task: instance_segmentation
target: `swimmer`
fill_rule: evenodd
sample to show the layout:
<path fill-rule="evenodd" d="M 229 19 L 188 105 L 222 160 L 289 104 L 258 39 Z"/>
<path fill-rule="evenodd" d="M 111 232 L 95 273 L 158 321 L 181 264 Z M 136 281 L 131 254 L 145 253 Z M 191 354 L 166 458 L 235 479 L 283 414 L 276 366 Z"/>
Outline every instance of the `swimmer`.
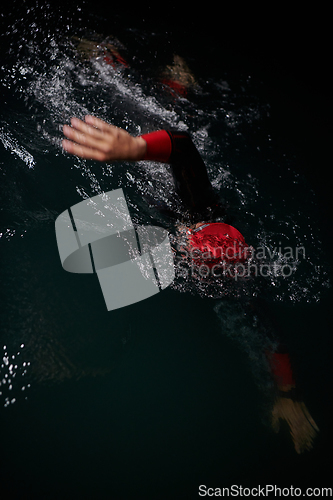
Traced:
<path fill-rule="evenodd" d="M 146 160 L 170 163 L 176 190 L 182 200 L 184 208 L 189 215 L 189 223 L 184 227 L 187 234 L 187 244 L 198 249 L 210 247 L 213 256 L 206 262 L 208 266 L 213 266 L 222 261 L 243 262 L 246 256 L 248 246 L 240 232 L 235 228 L 217 220 L 225 212 L 210 182 L 204 162 L 188 134 L 184 132 L 169 130 L 160 130 L 137 137 L 132 136 L 124 130 L 109 124 L 95 117 L 88 115 L 84 121 L 76 118 L 71 118 L 71 126 L 64 124 L 63 131 L 66 138 L 62 143 L 63 149 L 67 152 L 82 158 L 104 162 L 119 160 L 134 161 Z M 291 369 L 288 353 L 280 347 L 277 351 L 266 353 L 276 388 L 275 403 L 272 412 L 272 427 L 277 431 L 279 427 L 279 420 L 285 420 L 289 426 L 296 452 L 299 453 L 312 448 L 314 439 L 319 430 L 304 403 L 299 396 Z M 222 250 L 226 246 L 237 250 L 228 254 Z M 215 251 L 218 247 L 221 252 L 218 256 Z"/>
<path fill-rule="evenodd" d="M 71 127 L 64 124 L 63 131 L 65 136 L 70 140 L 64 139 L 62 143 L 64 150 L 70 153 L 86 159 L 97 160 L 102 162 L 120 160 L 135 161 L 146 160 L 162 162 L 171 164 L 176 190 L 191 216 L 192 223 L 196 223 L 201 221 L 202 214 L 209 216 L 216 210 L 222 210 L 218 203 L 218 198 L 209 180 L 205 165 L 190 137 L 186 132 L 160 130 L 152 133 L 137 137 L 132 136 L 124 130 L 109 124 L 91 115 L 85 117 L 85 122 L 76 118 L 71 118 Z"/>

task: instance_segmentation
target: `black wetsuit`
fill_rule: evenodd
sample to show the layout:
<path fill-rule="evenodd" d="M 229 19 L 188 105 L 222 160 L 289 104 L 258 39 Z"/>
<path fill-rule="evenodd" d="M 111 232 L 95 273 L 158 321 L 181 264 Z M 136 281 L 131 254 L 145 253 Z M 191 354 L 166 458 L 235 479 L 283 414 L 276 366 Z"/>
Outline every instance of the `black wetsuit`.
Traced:
<path fill-rule="evenodd" d="M 165 130 L 171 141 L 171 149 L 162 154 L 162 161 L 169 163 L 171 167 L 176 190 L 189 214 L 192 222 L 199 222 L 203 221 L 210 222 L 218 217 L 223 216 L 225 221 L 225 206 L 219 201 L 219 197 L 213 188 L 208 176 L 205 164 L 191 139 L 190 135 L 186 132 L 173 130 Z M 292 373 L 289 364 L 289 358 L 285 345 L 277 342 L 276 332 L 279 328 L 275 316 L 270 314 L 269 307 L 264 299 L 250 300 L 244 300 L 242 306 L 246 315 L 250 314 L 259 319 L 258 327 L 264 329 L 263 337 L 267 339 L 267 344 L 275 344 L 274 352 L 269 352 L 270 348 L 266 345 L 268 359 L 271 365 L 274 374 L 274 370 L 279 371 L 279 377 L 288 382 L 292 379 Z M 300 393 L 294 387 L 291 391 L 283 392 L 282 396 L 294 399 L 300 399 Z M 277 366 L 280 361 L 277 356 L 284 356 L 285 361 L 282 367 Z"/>
<path fill-rule="evenodd" d="M 208 177 L 206 166 L 188 133 L 171 129 L 172 130 L 161 131 L 143 136 L 149 143 L 152 139 L 155 148 L 161 147 L 161 151 L 155 157 L 153 152 L 148 153 L 146 159 L 156 159 L 170 164 L 174 180 L 176 191 L 182 201 L 185 208 L 189 213 L 190 217 L 193 222 L 206 221 L 212 221 L 214 218 L 223 216 L 225 212 L 224 208 Z"/>

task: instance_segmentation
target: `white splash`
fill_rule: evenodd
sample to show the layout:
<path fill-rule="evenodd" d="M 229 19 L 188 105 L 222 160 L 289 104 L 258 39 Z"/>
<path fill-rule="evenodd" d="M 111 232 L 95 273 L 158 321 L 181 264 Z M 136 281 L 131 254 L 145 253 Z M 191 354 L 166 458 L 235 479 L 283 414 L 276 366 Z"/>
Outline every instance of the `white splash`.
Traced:
<path fill-rule="evenodd" d="M 29 168 L 33 168 L 35 166 L 35 162 L 34 158 L 23 146 L 19 145 L 16 139 L 8 132 L 6 132 L 2 129 L 0 129 L 0 139 L 6 149 L 11 151 L 12 154 L 16 154 Z"/>

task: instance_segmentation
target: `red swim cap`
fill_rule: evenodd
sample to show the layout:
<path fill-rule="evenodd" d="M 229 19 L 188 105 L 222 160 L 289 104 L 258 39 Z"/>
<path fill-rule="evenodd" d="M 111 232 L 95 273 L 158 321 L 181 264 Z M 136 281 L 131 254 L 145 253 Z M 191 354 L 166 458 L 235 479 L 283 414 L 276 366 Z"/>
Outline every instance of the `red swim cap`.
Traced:
<path fill-rule="evenodd" d="M 241 263 L 246 261 L 249 255 L 249 247 L 246 243 L 242 234 L 234 227 L 224 223 L 211 223 L 205 224 L 195 229 L 190 231 L 190 235 L 188 239 L 189 247 L 188 249 L 193 262 L 199 265 L 204 264 L 211 268 L 215 265 L 221 262 L 236 263 Z"/>

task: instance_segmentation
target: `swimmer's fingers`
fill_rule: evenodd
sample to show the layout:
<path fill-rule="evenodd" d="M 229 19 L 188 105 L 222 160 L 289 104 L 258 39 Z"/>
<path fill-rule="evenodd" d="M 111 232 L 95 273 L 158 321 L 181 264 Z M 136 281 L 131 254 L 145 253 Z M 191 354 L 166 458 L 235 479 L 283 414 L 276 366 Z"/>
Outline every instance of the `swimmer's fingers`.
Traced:
<path fill-rule="evenodd" d="M 69 139 L 74 142 L 80 145 L 92 148 L 102 149 L 102 140 L 99 138 L 92 135 L 88 133 L 83 133 L 69 126 L 64 125 L 63 130 L 64 135 Z"/>
<path fill-rule="evenodd" d="M 64 125 L 63 130 L 65 135 L 69 138 L 77 142 L 84 143 L 90 139 L 94 139 L 102 141 L 107 140 L 116 135 L 118 128 L 100 120 L 90 117 L 90 121 L 84 122 L 77 118 L 71 118 L 71 127 Z"/>
<path fill-rule="evenodd" d="M 85 159 L 101 161 L 102 162 L 107 160 L 105 153 L 102 151 L 78 144 L 74 142 L 64 139 L 62 142 L 63 149 L 67 152 Z"/>
<path fill-rule="evenodd" d="M 71 118 L 71 123 L 72 127 L 82 132 L 93 136 L 97 138 L 102 138 L 105 133 L 113 135 L 116 131 L 121 129 L 93 116 L 89 115 L 85 115 L 85 122 L 75 117 Z"/>
<path fill-rule="evenodd" d="M 92 126 L 101 131 L 108 132 L 115 132 L 118 128 L 98 118 L 91 115 L 86 115 L 85 118 L 85 123 Z"/>
<path fill-rule="evenodd" d="M 104 161 L 108 158 L 105 157 L 105 145 L 100 138 L 95 136 L 92 134 L 79 132 L 78 130 L 68 126 L 64 124 L 63 131 L 64 135 L 71 140 L 63 140 L 62 145 L 65 151 L 70 153 L 81 157 L 87 159 L 95 159 L 100 161 Z"/>
<path fill-rule="evenodd" d="M 92 159 L 100 161 L 119 160 L 126 160 L 135 161 L 143 159 L 145 155 L 147 145 L 143 138 L 139 137 L 133 137 L 124 130 L 120 128 L 110 125 L 99 119 L 89 115 L 85 117 L 85 122 L 76 118 L 71 119 L 71 126 L 64 125 L 63 130 L 64 134 L 70 141 L 65 139 L 62 144 L 65 151 L 76 155 L 86 159 Z"/>

